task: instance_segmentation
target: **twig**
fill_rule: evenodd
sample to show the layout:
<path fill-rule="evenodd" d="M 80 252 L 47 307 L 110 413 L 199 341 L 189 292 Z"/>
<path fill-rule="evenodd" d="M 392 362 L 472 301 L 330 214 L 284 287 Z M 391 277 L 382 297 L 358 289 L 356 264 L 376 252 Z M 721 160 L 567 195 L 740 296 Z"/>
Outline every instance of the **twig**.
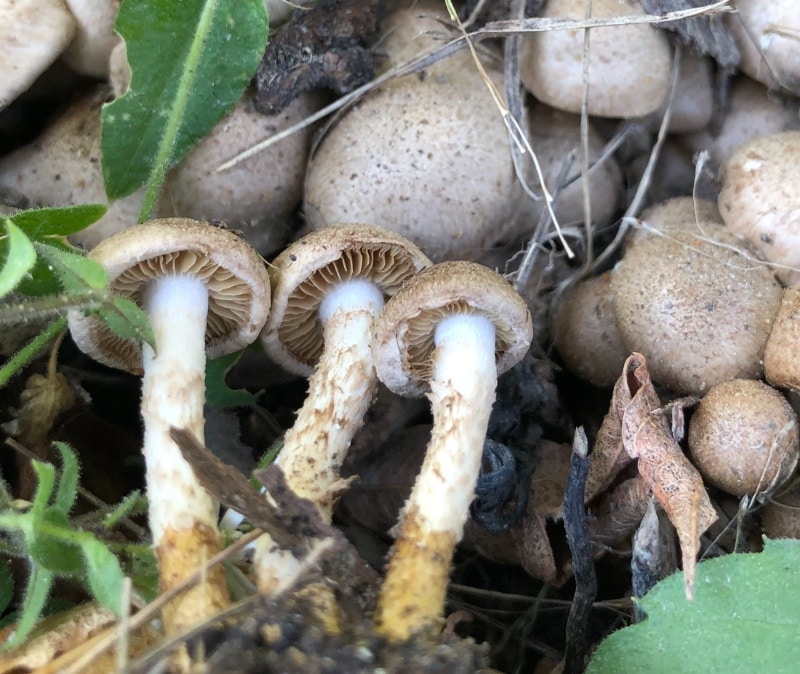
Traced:
<path fill-rule="evenodd" d="M 563 671 L 567 674 L 578 674 L 584 670 L 588 647 L 587 625 L 597 590 L 597 582 L 593 557 L 593 547 L 589 537 L 584 504 L 585 486 L 590 464 L 588 456 L 588 441 L 584 429 L 580 427 L 575 430 L 570 471 L 566 487 L 564 501 L 564 523 L 567 540 L 571 553 L 575 583 L 575 590 L 566 628 L 566 644 Z"/>

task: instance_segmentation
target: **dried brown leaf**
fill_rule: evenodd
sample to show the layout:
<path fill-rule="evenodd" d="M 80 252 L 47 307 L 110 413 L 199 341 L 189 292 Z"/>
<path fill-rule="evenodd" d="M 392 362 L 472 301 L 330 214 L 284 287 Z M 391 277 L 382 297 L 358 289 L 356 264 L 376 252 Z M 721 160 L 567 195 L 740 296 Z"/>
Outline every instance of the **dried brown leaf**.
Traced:
<path fill-rule="evenodd" d="M 718 518 L 705 490 L 701 476 L 685 456 L 672 434 L 668 418 L 661 410 L 661 405 L 652 383 L 643 354 L 633 353 L 626 362 L 623 372 L 631 384 L 633 395 L 623 414 L 622 423 L 622 441 L 625 451 L 638 461 L 636 468 L 675 527 L 678 534 L 682 555 L 686 595 L 688 599 L 692 599 L 697 554 L 699 550 L 701 534 Z"/>
<path fill-rule="evenodd" d="M 609 409 L 597 434 L 591 454 L 591 463 L 585 491 L 585 502 L 588 502 L 608 488 L 619 473 L 632 459 L 622 446 L 622 417 L 638 385 L 630 368 L 634 366 L 629 358 L 625 363 L 622 374 L 615 384 Z"/>

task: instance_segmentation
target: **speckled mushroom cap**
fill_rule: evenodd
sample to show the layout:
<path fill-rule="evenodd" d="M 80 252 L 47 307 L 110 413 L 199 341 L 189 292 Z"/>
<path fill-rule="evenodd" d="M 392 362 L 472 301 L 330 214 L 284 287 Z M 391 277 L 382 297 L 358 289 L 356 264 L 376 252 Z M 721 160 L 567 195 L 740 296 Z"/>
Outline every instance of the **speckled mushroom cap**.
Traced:
<path fill-rule="evenodd" d="M 261 336 L 264 349 L 274 361 L 289 371 L 302 376 L 310 376 L 322 352 L 324 343 L 322 325 L 318 317 L 318 309 L 327 291 L 340 282 L 361 278 L 376 283 L 386 297 L 392 297 L 407 279 L 432 263 L 422 251 L 408 240 L 392 231 L 366 224 L 338 224 L 312 232 L 288 247 L 270 264 L 269 271 L 273 289 L 272 310 Z"/>
<path fill-rule="evenodd" d="M 797 204 L 800 191 L 800 173 L 797 166 L 800 161 L 800 131 L 788 131 L 757 138 L 737 148 L 723 165 L 721 171 L 721 189 L 718 198 L 719 211 L 729 229 L 743 237 L 769 262 L 776 265 L 775 273 L 784 284 L 791 285 L 800 281 L 800 209 Z"/>
<path fill-rule="evenodd" d="M 150 282 L 162 276 L 178 274 L 194 275 L 207 283 L 209 295 L 206 341 L 208 357 L 213 358 L 242 348 L 255 340 L 265 321 L 270 307 L 269 277 L 263 260 L 245 241 L 232 232 L 203 222 L 180 218 L 154 220 L 129 228 L 102 242 L 89 255 L 105 268 L 110 280 L 110 290 L 116 295 L 130 299 L 140 305 L 144 290 Z M 117 337 L 97 318 L 74 311 L 69 313 L 69 325 L 75 343 L 85 353 L 101 363 L 137 374 L 142 372 L 140 344 Z"/>
<path fill-rule="evenodd" d="M 406 396 L 422 396 L 428 389 L 428 380 L 431 373 L 431 356 L 434 349 L 434 334 L 436 326 L 445 317 L 459 313 L 484 315 L 492 321 L 496 330 L 495 346 L 498 374 L 502 374 L 523 358 L 530 345 L 533 334 L 531 314 L 525 302 L 501 275 L 480 264 L 463 261 L 439 263 L 410 279 L 399 293 L 387 303 L 377 325 L 373 354 L 379 378 L 391 391 Z"/>

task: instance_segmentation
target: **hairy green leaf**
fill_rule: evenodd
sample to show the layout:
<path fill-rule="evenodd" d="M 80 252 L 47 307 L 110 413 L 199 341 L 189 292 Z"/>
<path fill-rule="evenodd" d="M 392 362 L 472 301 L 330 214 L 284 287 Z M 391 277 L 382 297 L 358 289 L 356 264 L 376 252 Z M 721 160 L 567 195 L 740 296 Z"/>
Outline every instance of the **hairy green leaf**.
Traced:
<path fill-rule="evenodd" d="M 54 580 L 54 575 L 49 571 L 34 564 L 28 579 L 20 616 L 16 628 L 9 638 L 3 645 L 3 650 L 8 650 L 17 646 L 25 640 L 35 626 L 45 606 Z"/>
<path fill-rule="evenodd" d="M 48 243 L 35 242 L 34 245 L 38 254 L 49 262 L 64 288 L 68 293 L 81 293 L 87 290 L 99 290 L 105 288 L 108 283 L 108 276 L 104 268 L 97 262 L 81 254 L 69 251 L 53 246 Z"/>
<path fill-rule="evenodd" d="M 20 211 L 9 218 L 32 239 L 40 239 L 46 237 L 64 237 L 84 229 L 101 218 L 107 210 L 107 206 L 100 204 L 85 204 L 69 207 L 56 207 L 35 209 Z"/>
<path fill-rule="evenodd" d="M 71 510 L 77 497 L 78 482 L 79 476 L 79 466 L 77 458 L 75 454 L 69 446 L 65 443 L 57 441 L 53 443 L 60 452 L 62 460 L 62 470 L 54 501 L 54 507 L 67 516 Z"/>
<path fill-rule="evenodd" d="M 764 552 L 756 554 L 732 554 L 698 563 L 694 600 L 689 602 L 685 599 L 682 573 L 675 574 L 658 583 L 640 602 L 648 617 L 643 622 L 617 631 L 602 642 L 592 657 L 587 673 L 647 672 L 651 674 L 683 672 L 724 672 L 728 674 L 766 672 L 773 674 L 797 672 L 800 656 L 800 540 L 766 540 Z"/>
<path fill-rule="evenodd" d="M 92 593 L 101 604 L 118 615 L 122 613 L 122 593 L 124 576 L 117 557 L 100 541 L 92 538 L 88 538 L 82 543 L 81 547 L 86 563 L 87 580 Z"/>
<path fill-rule="evenodd" d="M 23 231 L 10 220 L 6 218 L 3 223 L 6 237 L 2 240 L 4 251 L 3 265 L 0 269 L 0 297 L 4 296 L 16 288 L 26 275 L 33 267 L 36 261 L 36 253 L 32 243 Z"/>
<path fill-rule="evenodd" d="M 149 217 L 166 170 L 173 165 L 229 111 L 240 97 L 256 69 L 267 42 L 268 26 L 263 0 L 128 0 L 122 4 L 115 27 L 125 40 L 132 73 L 130 88 L 126 94 L 105 107 L 102 114 L 102 140 L 103 168 L 108 196 L 113 200 L 131 193 L 146 183 L 148 188 L 141 220 Z"/>
<path fill-rule="evenodd" d="M 81 537 L 79 532 L 73 532 L 66 516 L 56 508 L 51 506 L 46 510 L 41 518 L 37 522 L 27 540 L 29 554 L 36 564 L 57 574 L 70 575 L 76 575 L 82 573 L 84 566 L 80 551 L 76 544 L 77 540 Z"/>
<path fill-rule="evenodd" d="M 114 297 L 109 307 L 105 306 L 98 311 L 98 315 L 113 333 L 122 338 L 134 341 L 138 343 L 145 342 L 155 349 L 155 338 L 147 316 L 142 309 L 132 301 L 124 298 Z"/>

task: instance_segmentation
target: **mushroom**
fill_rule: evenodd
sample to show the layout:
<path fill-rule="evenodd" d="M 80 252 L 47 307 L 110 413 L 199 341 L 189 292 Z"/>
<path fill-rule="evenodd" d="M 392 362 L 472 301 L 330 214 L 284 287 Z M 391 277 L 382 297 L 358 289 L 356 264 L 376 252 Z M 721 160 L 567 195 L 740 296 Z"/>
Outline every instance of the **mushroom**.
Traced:
<path fill-rule="evenodd" d="M 611 273 L 607 273 L 583 280 L 569 288 L 557 301 L 553 319 L 553 343 L 569 369 L 583 379 L 598 387 L 612 387 L 619 377 L 629 353 L 622 340 L 617 325 L 610 291 Z"/>
<path fill-rule="evenodd" d="M 340 480 L 340 469 L 353 436 L 360 427 L 378 384 L 371 352 L 375 321 L 383 308 L 385 298 L 394 295 L 405 281 L 432 263 L 417 247 L 394 232 L 366 225 L 342 224 L 315 231 L 286 248 L 271 264 L 269 272 L 273 287 L 272 310 L 261 335 L 264 350 L 277 364 L 294 373 L 310 377 L 307 396 L 292 428 L 287 431 L 277 463 L 284 471 L 287 483 L 296 494 L 314 502 L 326 521 L 330 521 L 334 504 L 346 483 Z M 287 551 L 270 551 L 274 546 L 266 535 L 259 542 L 254 562 L 260 591 L 269 594 L 275 591 L 294 565 L 294 557 Z"/>
<path fill-rule="evenodd" d="M 662 201 L 647 208 L 640 214 L 638 220 L 642 222 L 642 226 L 635 227 L 626 235 L 625 242 L 626 246 L 632 245 L 646 237 L 654 235 L 665 235 L 669 236 L 676 231 L 684 231 L 703 236 L 709 234 L 707 230 L 711 223 L 723 224 L 722 220 L 715 202 L 711 200 L 689 196 L 679 196 Z M 710 231 L 713 235 L 715 228 L 711 227 Z"/>
<path fill-rule="evenodd" d="M 788 286 L 800 281 L 800 211 L 796 197 L 800 192 L 800 173 L 796 170 L 800 156 L 800 131 L 788 131 L 757 138 L 737 148 L 721 168 L 721 188 L 718 199 L 718 206 L 723 219 L 730 230 L 746 239 L 767 261 L 774 265 L 777 277 Z"/>
<path fill-rule="evenodd" d="M 706 149 L 713 166 L 720 166 L 740 145 L 759 137 L 799 128 L 797 102 L 791 103 L 770 94 L 766 87 L 744 75 L 738 75 L 731 81 L 728 108 L 718 128 L 680 135 L 675 137 L 694 154 Z"/>
<path fill-rule="evenodd" d="M 671 49 L 666 35 L 646 23 L 631 24 L 592 28 L 590 34 L 588 81 L 588 114 L 601 117 L 636 117 L 650 114 L 659 108 L 670 89 Z M 584 30 L 547 30 L 524 34 L 520 56 L 520 74 L 523 85 L 541 102 L 568 112 L 581 113 L 584 83 L 583 65 Z M 597 19 L 646 14 L 636 0 L 593 0 L 590 18 Z M 584 0 L 548 0 L 541 16 L 548 18 L 583 20 L 587 4 Z"/>
<path fill-rule="evenodd" d="M 0 111 L 6 107 L 31 86 L 34 82 L 57 58 L 69 44 L 76 30 L 76 22 L 63 0 L 17 0 L 0 4 L 0 24 L 2 32 L 3 58 L 0 67 Z"/>
<path fill-rule="evenodd" d="M 309 163 L 304 200 L 304 212 L 314 230 L 336 222 L 370 222 L 397 232 L 421 247 L 434 261 L 457 258 L 474 259 L 515 230 L 517 220 L 539 209 L 523 192 L 515 176 L 506 124 L 469 51 L 459 51 L 419 72 L 389 81 L 351 107 L 324 136 Z M 435 38 L 451 23 L 442 3 L 429 0 L 391 14 L 382 24 L 387 35 L 380 48 L 387 53 L 387 69 L 432 52 L 443 44 Z M 499 92 L 505 91 L 497 55 L 482 49 L 479 54 L 486 75 Z"/>
<path fill-rule="evenodd" d="M 760 512 L 761 520 L 765 536 L 771 538 L 789 538 L 800 539 L 800 481 L 794 480 L 785 489 L 771 497 Z"/>
<path fill-rule="evenodd" d="M 679 70 L 674 94 L 669 98 L 665 99 L 659 109 L 647 120 L 655 132 L 660 125 L 669 103 L 670 109 L 670 117 L 668 129 L 673 134 L 694 132 L 702 130 L 710 123 L 714 108 L 713 63 L 711 58 L 700 56 L 692 49 L 681 49 L 678 66 Z"/>
<path fill-rule="evenodd" d="M 69 323 L 74 341 L 81 350 L 101 363 L 133 373 L 143 373 L 141 409 L 144 425 L 143 451 L 147 472 L 150 528 L 159 568 L 161 590 L 169 591 L 200 566 L 203 548 L 208 559 L 222 548 L 217 526 L 217 505 L 201 485 L 169 435 L 171 427 L 184 428 L 204 442 L 204 376 L 206 356 L 216 357 L 242 348 L 257 338 L 270 307 L 269 280 L 262 258 L 234 233 L 189 219 L 161 219 L 130 228 L 99 244 L 89 255 L 108 272 L 111 292 L 139 303 L 148 316 L 156 341 L 156 349 L 117 338 L 96 316 L 70 312 Z M 221 566 L 208 571 L 206 585 L 191 589 L 165 608 L 164 620 L 167 633 L 173 634 L 214 614 L 229 601 Z"/>
<path fill-rule="evenodd" d="M 77 24 L 76 34 L 61 58 L 67 65 L 80 74 L 101 79 L 108 78 L 110 70 L 110 59 L 112 51 L 121 40 L 120 36 L 114 31 L 114 25 L 122 0 L 65 0 Z"/>
<path fill-rule="evenodd" d="M 423 466 L 402 512 L 375 615 L 376 629 L 391 641 L 404 641 L 416 633 L 426 633 L 440 623 L 453 551 L 462 537 L 479 470 L 488 421 L 494 400 L 497 377 L 522 359 L 532 342 L 532 319 L 526 303 L 498 273 L 472 262 L 457 261 L 440 263 L 413 276 L 395 296 L 388 301 L 377 324 L 373 354 L 378 377 L 391 391 L 406 396 L 428 395 L 432 407 L 433 427 Z"/>
<path fill-rule="evenodd" d="M 301 95 L 277 115 L 265 115 L 256 110 L 251 96 L 246 94 L 228 115 L 213 128 L 166 177 L 157 208 L 160 217 L 178 216 L 206 220 L 222 219 L 234 228 L 242 230 L 246 239 L 261 253 L 266 255 L 284 246 L 290 232 L 287 223 L 292 212 L 301 201 L 303 185 L 313 126 L 301 130 L 225 171 L 217 171 L 218 167 L 227 160 L 257 143 L 286 129 L 311 114 L 319 107 L 319 96 L 308 93 Z"/>
<path fill-rule="evenodd" d="M 29 144 L 0 159 L 0 187 L 25 195 L 31 203 L 44 206 L 66 206 L 89 203 L 109 204 L 102 172 L 100 143 L 101 123 L 101 109 L 109 94 L 107 87 L 99 87 L 91 93 L 80 98 L 49 125 L 39 137 Z M 111 204 L 102 218 L 87 228 L 69 237 L 73 243 L 91 248 L 108 236 L 136 224 L 145 191 L 140 190 Z"/>
<path fill-rule="evenodd" d="M 770 384 L 782 388 L 786 388 L 796 392 L 800 392 L 800 362 L 797 357 L 798 348 L 800 344 L 800 282 L 783 290 L 782 301 L 767 342 L 763 357 L 765 377 Z"/>
<path fill-rule="evenodd" d="M 782 87 L 796 94 L 800 93 L 800 64 L 798 60 L 797 40 L 800 33 L 800 18 L 797 12 L 797 3 L 793 0 L 736 0 L 736 13 L 730 15 L 728 24 L 733 34 L 741 54 L 739 68 L 749 76 L 772 88 Z"/>
<path fill-rule="evenodd" d="M 715 384 L 731 378 L 756 378 L 760 376 L 763 351 L 781 300 L 781 288 L 768 268 L 753 256 L 744 242 L 720 225 L 707 221 L 688 225 L 687 231 L 674 230 L 669 237 L 646 237 L 628 249 L 613 273 L 611 287 L 618 326 L 627 349 L 645 354 L 653 380 L 680 394 L 701 394 Z M 706 235 L 691 233 L 695 226 Z"/>
<path fill-rule="evenodd" d="M 733 379 L 716 385 L 702 398 L 689 423 L 688 446 L 692 460 L 705 479 L 715 486 L 737 496 L 758 494 L 759 501 L 783 485 L 793 472 L 800 456 L 800 442 L 797 418 L 791 406 L 781 393 L 761 381 L 744 379 Z"/>

